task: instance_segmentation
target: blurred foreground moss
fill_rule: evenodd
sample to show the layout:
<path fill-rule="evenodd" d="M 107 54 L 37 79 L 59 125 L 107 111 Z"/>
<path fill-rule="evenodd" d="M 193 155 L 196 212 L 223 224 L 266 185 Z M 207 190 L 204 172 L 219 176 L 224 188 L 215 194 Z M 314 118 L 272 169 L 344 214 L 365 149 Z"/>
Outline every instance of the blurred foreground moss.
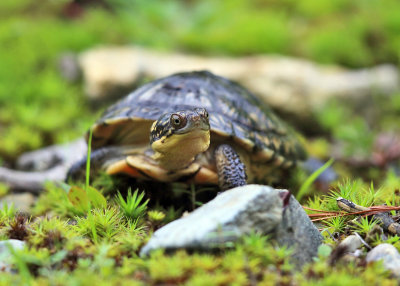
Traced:
<path fill-rule="evenodd" d="M 298 269 L 290 262 L 292 249 L 284 247 L 280 247 L 266 236 L 255 233 L 251 233 L 235 243 L 228 243 L 224 249 L 209 253 L 191 253 L 181 250 L 168 255 L 162 251 L 155 251 L 148 257 L 139 257 L 139 250 L 147 242 L 154 231 L 154 225 L 158 227 L 166 223 L 166 218 L 163 212 L 146 209 L 147 201 L 138 199 L 138 193 L 128 193 L 127 199 L 122 199 L 121 194 L 110 194 L 106 205 L 93 206 L 84 213 L 78 212 L 73 208 L 74 202 L 65 190 L 49 184 L 37 205 L 41 211 L 41 216 L 28 217 L 17 213 L 6 205 L 0 211 L 0 236 L 2 240 L 13 238 L 23 239 L 27 245 L 23 250 L 13 252 L 12 256 L 18 274 L 4 273 L 0 276 L 0 285 L 26 284 L 31 285 L 92 285 L 96 282 L 100 285 L 191 285 L 248 285 L 254 283 L 269 285 L 349 285 L 349 283 L 363 283 L 367 285 L 397 285 L 397 280 L 384 270 L 380 262 L 366 265 L 363 261 L 366 251 L 365 247 L 361 248 L 362 253 L 358 260 L 331 263 L 331 249 L 337 245 L 338 241 L 334 241 L 329 233 L 339 232 L 344 236 L 350 230 L 365 236 L 376 226 L 376 222 L 363 218 L 351 224 L 352 217 L 339 217 L 326 220 L 323 225 L 322 233 L 325 237 L 325 245 L 320 247 L 319 254 L 313 262 Z M 360 180 L 342 182 L 327 195 L 310 199 L 307 206 L 328 211 L 337 210 L 336 197 L 341 196 L 364 206 L 378 205 L 384 203 L 388 205 L 399 205 L 400 201 L 398 194 L 393 193 L 393 188 L 399 185 L 400 178 L 391 171 L 382 185 L 377 188 Z M 399 237 L 395 235 L 370 237 L 369 243 L 373 246 L 383 242 L 390 243 L 400 250 Z M 134 209 L 142 213 L 137 219 L 132 220 L 130 216 Z M 130 214 L 125 211 L 130 204 Z"/>
<path fill-rule="evenodd" d="M 253 283 L 260 283 L 266 285 L 347 285 L 351 283 L 363 283 L 367 285 L 396 285 L 396 280 L 391 278 L 383 269 L 379 263 L 362 267 L 351 264 L 338 264 L 334 267 L 327 264 L 328 255 L 322 253 L 314 262 L 298 271 L 289 263 L 290 249 L 279 248 L 265 238 L 256 234 L 252 234 L 245 238 L 234 247 L 219 254 L 189 254 L 184 251 L 179 251 L 173 254 L 167 255 L 161 251 L 153 252 L 148 258 L 140 258 L 133 249 L 126 248 L 126 242 L 92 244 L 87 240 L 80 238 L 75 226 L 66 224 L 54 219 L 40 221 L 30 226 L 34 234 L 29 239 L 27 248 L 13 253 L 13 258 L 17 263 L 19 275 L 4 273 L 0 276 L 0 284 L 5 285 L 15 285 L 19 284 L 38 285 L 100 285 L 246 285 Z M 131 244 L 135 240 L 143 241 L 142 234 L 121 229 L 118 237 L 130 237 Z M 60 226 L 61 233 L 57 235 L 47 229 L 49 225 Z M 49 242 L 53 247 L 49 249 Z"/>

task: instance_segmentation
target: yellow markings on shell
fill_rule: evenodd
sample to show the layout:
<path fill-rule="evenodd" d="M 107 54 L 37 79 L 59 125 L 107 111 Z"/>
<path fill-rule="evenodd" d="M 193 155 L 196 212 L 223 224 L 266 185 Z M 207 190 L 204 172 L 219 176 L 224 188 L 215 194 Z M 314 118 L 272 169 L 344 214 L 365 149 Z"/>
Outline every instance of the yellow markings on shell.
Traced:
<path fill-rule="evenodd" d="M 265 145 L 265 146 L 269 146 L 271 143 L 270 139 L 268 138 L 270 137 L 265 136 L 261 138 L 263 139 L 262 140 Z"/>
<path fill-rule="evenodd" d="M 279 155 L 275 157 L 274 160 L 273 164 L 277 166 L 282 166 L 285 160 L 285 158 Z"/>
<path fill-rule="evenodd" d="M 245 149 L 249 151 L 251 151 L 253 148 L 255 144 L 254 143 L 252 140 L 246 138 L 242 138 L 234 137 L 235 141 L 238 145 L 240 145 Z"/>
<path fill-rule="evenodd" d="M 157 123 L 157 121 L 154 121 L 151 126 L 150 131 L 153 132 L 153 130 L 154 130 Z"/>
<path fill-rule="evenodd" d="M 266 148 L 263 149 L 259 152 L 257 152 L 257 156 L 259 156 L 263 158 L 263 159 L 267 159 L 267 160 L 273 156 L 274 155 L 274 151 L 270 149 Z"/>
<path fill-rule="evenodd" d="M 272 142 L 276 151 L 278 152 L 279 149 L 281 144 L 278 138 L 274 138 L 273 137 Z"/>
<path fill-rule="evenodd" d="M 282 168 L 288 169 L 289 168 L 293 166 L 294 164 L 294 162 L 292 161 L 286 161 L 282 164 Z"/>

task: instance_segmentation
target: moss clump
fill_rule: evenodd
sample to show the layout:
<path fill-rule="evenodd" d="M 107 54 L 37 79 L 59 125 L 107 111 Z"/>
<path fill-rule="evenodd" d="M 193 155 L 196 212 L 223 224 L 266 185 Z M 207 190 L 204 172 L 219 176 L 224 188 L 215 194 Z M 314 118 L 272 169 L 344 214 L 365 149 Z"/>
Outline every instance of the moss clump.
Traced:
<path fill-rule="evenodd" d="M 108 199 L 107 205 L 93 206 L 84 213 L 76 214 L 63 205 L 72 203 L 67 199 L 58 202 L 59 216 L 35 217 L 29 218 L 14 213 L 6 208 L 2 210 L 3 223 L 0 227 L 3 239 L 18 238 L 27 242 L 27 246 L 22 250 L 12 252 L 12 258 L 19 275 L 5 274 L 0 276 L 0 283 L 21 283 L 47 285 L 59 284 L 68 285 L 97 283 L 111 285 L 118 285 L 129 283 L 140 285 L 156 284 L 193 285 L 246 285 L 251 283 L 309 285 L 348 285 L 348 283 L 366 283 L 391 285 L 397 281 L 384 271 L 381 264 L 365 265 L 362 256 L 354 261 L 347 261 L 337 257 L 334 263 L 329 246 L 324 245 L 320 247 L 319 255 L 313 262 L 298 269 L 290 262 L 292 249 L 284 247 L 279 247 L 265 236 L 253 233 L 225 249 L 221 249 L 216 253 L 189 253 L 183 250 L 170 254 L 159 251 L 152 252 L 149 257 L 138 257 L 139 250 L 150 237 L 155 227 L 159 227 L 165 217 L 164 213 L 157 210 L 145 210 L 141 220 L 132 220 L 130 214 L 122 210 L 117 202 L 124 198 L 119 193 Z M 327 210 L 337 210 L 333 203 L 334 197 L 341 195 L 367 205 L 378 204 L 384 201 L 388 194 L 388 190 L 395 179 L 392 174 L 385 180 L 385 184 L 377 189 L 360 181 L 344 181 L 330 194 L 310 200 L 308 205 Z M 377 223 L 365 218 L 350 224 L 351 217 L 336 217 L 325 221 L 325 242 L 334 246 L 337 242 L 333 241 L 327 230 L 344 238 L 349 231 L 357 232 L 365 238 L 375 227 Z M 48 192 L 41 196 L 45 197 L 60 192 L 66 193 L 64 189 L 49 186 Z M 399 248 L 400 244 L 397 236 L 390 236 L 385 240 Z M 372 246 L 383 242 L 384 237 L 376 236 L 370 242 Z M 141 200 L 136 207 L 141 208 L 147 205 L 146 201 Z"/>

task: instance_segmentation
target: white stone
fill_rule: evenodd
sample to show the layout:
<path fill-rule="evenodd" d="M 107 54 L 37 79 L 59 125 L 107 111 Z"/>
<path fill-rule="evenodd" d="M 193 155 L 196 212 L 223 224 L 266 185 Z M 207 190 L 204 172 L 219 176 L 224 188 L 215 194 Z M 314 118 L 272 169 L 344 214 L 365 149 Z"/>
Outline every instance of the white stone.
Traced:
<path fill-rule="evenodd" d="M 240 187 L 232 189 L 218 195 L 215 199 L 204 205 L 185 217 L 178 219 L 156 231 L 146 246 L 140 251 L 143 256 L 155 249 L 162 248 L 168 249 L 187 248 L 193 248 L 197 249 L 206 248 L 212 248 L 212 246 L 220 246 L 224 243 L 230 241 L 234 241 L 238 238 L 253 231 L 264 233 L 264 234 L 272 232 L 282 219 L 283 203 L 278 191 L 268 186 L 249 185 Z"/>
<path fill-rule="evenodd" d="M 11 270 L 12 264 L 11 256 L 10 247 L 14 249 L 15 250 L 19 250 L 24 248 L 25 246 L 25 242 L 19 240 L 12 239 L 8 240 L 0 241 L 0 272 L 8 272 Z"/>
<path fill-rule="evenodd" d="M 361 239 L 357 236 L 355 235 L 351 235 L 347 237 L 340 243 L 340 246 L 343 246 L 347 248 L 348 252 L 355 252 L 360 246 L 361 248 L 362 243 Z"/>
<path fill-rule="evenodd" d="M 383 261 L 383 266 L 387 269 L 391 271 L 395 276 L 400 277 L 400 255 L 396 248 L 392 245 L 387 243 L 383 243 L 375 247 L 367 254 L 366 259 L 368 263 L 376 261 Z"/>
<path fill-rule="evenodd" d="M 36 199 L 35 196 L 30 193 L 26 192 L 27 193 L 20 193 L 10 194 L 5 196 L 0 199 L 0 208 L 4 208 L 3 207 L 6 203 L 8 206 L 13 205 L 14 205 L 15 209 L 20 212 L 29 212 Z"/>

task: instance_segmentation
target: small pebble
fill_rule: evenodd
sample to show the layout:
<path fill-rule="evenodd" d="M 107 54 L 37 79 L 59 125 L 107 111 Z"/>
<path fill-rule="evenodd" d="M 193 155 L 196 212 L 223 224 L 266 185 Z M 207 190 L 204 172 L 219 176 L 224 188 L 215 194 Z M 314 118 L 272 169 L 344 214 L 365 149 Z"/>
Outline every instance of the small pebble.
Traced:
<path fill-rule="evenodd" d="M 391 271 L 396 277 L 400 277 L 400 255 L 396 248 L 392 245 L 390 244 L 384 243 L 379 245 L 374 248 L 367 254 L 366 259 L 367 263 L 383 260 L 383 265 L 386 269 Z"/>
<path fill-rule="evenodd" d="M 355 252 L 360 246 L 361 248 L 362 243 L 360 239 L 360 238 L 355 235 L 351 235 L 347 237 L 338 245 L 347 247 L 349 253 L 350 252 Z"/>
<path fill-rule="evenodd" d="M 12 268 L 11 255 L 9 248 L 10 245 L 14 250 L 16 250 L 23 249 L 25 245 L 24 241 L 13 239 L 8 240 L 0 241 L 0 272 L 10 272 Z"/>

